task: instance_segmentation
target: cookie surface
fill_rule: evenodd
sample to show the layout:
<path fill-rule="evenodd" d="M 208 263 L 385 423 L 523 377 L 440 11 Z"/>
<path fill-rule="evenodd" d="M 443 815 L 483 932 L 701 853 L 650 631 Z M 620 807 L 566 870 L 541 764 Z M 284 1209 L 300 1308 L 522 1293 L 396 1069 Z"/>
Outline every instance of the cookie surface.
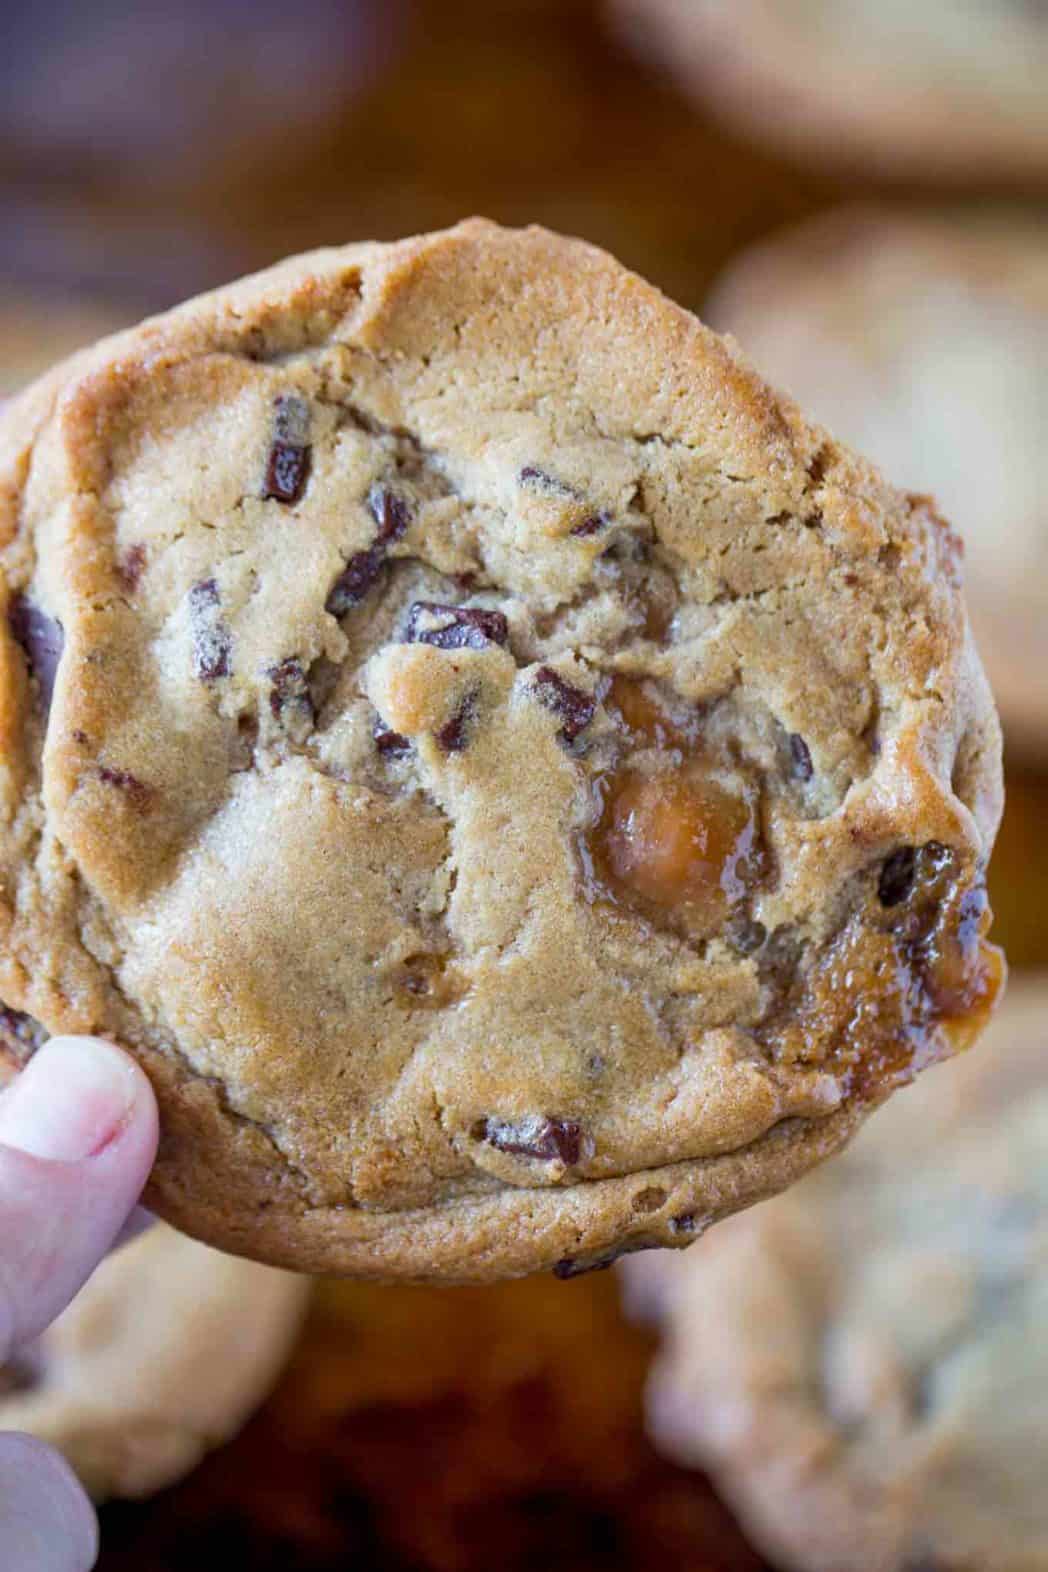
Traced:
<path fill-rule="evenodd" d="M 780 1188 L 840 1145 L 892 1086 L 972 1035 L 995 989 L 1000 964 L 985 944 L 984 868 L 1000 809 L 999 733 L 958 590 L 955 540 L 928 503 L 897 492 L 803 417 L 695 319 L 590 246 L 474 222 L 439 236 L 310 255 L 191 304 L 60 368 L 9 411 L 1 427 L 3 568 L 0 999 L 50 1031 L 104 1031 L 128 1045 L 154 1079 L 163 1130 L 150 1204 L 211 1243 L 305 1269 L 478 1279 L 554 1266 L 566 1276 L 623 1249 L 690 1240 L 716 1217 Z"/>
<path fill-rule="evenodd" d="M 0 1372 L 0 1428 L 33 1434 L 63 1452 L 95 1500 L 151 1495 L 189 1472 L 205 1453 L 234 1435 L 275 1380 L 300 1323 L 308 1292 L 307 1280 L 212 1251 L 160 1224 L 107 1259 L 67 1310 L 33 1347 Z"/>
<path fill-rule="evenodd" d="M 709 1469 L 757 1545 L 778 1564 L 805 1572 L 899 1572 L 919 1566 L 1025 1572 L 1048 1567 L 1048 1430 L 1048 1349 L 1043 1336 L 1048 1299 L 1048 979 L 1016 980 L 981 1049 L 934 1072 L 876 1116 L 845 1155 L 783 1196 L 723 1226 L 687 1256 L 653 1256 L 623 1264 L 629 1294 L 664 1321 L 665 1341 L 649 1387 L 649 1422 L 656 1440 L 675 1458 Z"/>
<path fill-rule="evenodd" d="M 1048 74 L 1048 16 L 1036 0 L 994 0 L 974 5 L 958 0 L 927 0 L 916 8 L 899 0 L 696 0 L 611 0 L 613 11 L 639 49 L 666 66 L 689 92 L 774 149 L 790 148 L 814 163 L 966 181 L 991 177 L 1023 181 L 1048 171 L 1048 108 L 1043 88 Z"/>
<path fill-rule="evenodd" d="M 732 267 L 706 307 L 713 326 L 734 333 L 766 374 L 839 435 L 869 455 L 899 483 L 932 492 L 964 542 L 967 593 L 977 639 L 1007 731 L 1028 749 L 1048 750 L 1048 637 L 1044 616 L 1048 585 L 1048 458 L 1043 436 L 1048 410 L 1048 223 L 1010 213 L 912 216 L 886 209 L 860 208 L 830 214 L 757 248 Z"/>

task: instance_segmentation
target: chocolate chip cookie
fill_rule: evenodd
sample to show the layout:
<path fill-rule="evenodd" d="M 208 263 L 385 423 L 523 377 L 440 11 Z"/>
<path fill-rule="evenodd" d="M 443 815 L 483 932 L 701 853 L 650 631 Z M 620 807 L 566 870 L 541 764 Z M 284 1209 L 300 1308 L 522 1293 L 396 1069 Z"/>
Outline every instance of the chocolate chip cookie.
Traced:
<path fill-rule="evenodd" d="M 109 1258 L 44 1337 L 0 1370 L 0 1428 L 33 1434 L 63 1452 L 95 1499 L 146 1496 L 165 1487 L 189 1471 L 206 1452 L 232 1436 L 273 1383 L 299 1325 L 309 1287 L 304 1279 L 217 1253 L 160 1224 Z"/>
<path fill-rule="evenodd" d="M 1041 0 L 924 0 L 915 6 L 903 0 L 611 0 L 615 17 L 638 49 L 667 67 L 690 93 L 740 128 L 779 151 L 786 147 L 810 162 L 881 173 L 964 181 L 992 178 L 1020 183 L 1048 172 L 1048 14 Z"/>
<path fill-rule="evenodd" d="M 1001 798 L 998 725 L 960 599 L 957 543 L 928 500 L 900 493 L 803 417 L 698 321 L 596 249 L 536 230 L 510 233 L 476 220 L 442 235 L 312 254 L 196 301 L 61 367 L 9 409 L 0 427 L 0 559 L 7 602 L 0 641 L 0 996 L 15 1021 L 9 1055 L 24 1058 L 38 1030 L 103 1032 L 126 1044 L 154 1079 L 164 1127 L 149 1200 L 164 1216 L 212 1243 L 301 1269 L 478 1280 L 550 1267 L 567 1276 L 630 1248 L 693 1240 L 712 1219 L 779 1189 L 839 1146 L 893 1087 L 972 1038 L 998 986 L 983 880 Z"/>
<path fill-rule="evenodd" d="M 639 1305 L 664 1321 L 664 1343 L 649 1388 L 649 1420 L 655 1439 L 675 1458 L 707 1468 L 738 1511 L 751 1538 L 776 1564 L 806 1572 L 905 1572 L 918 1568 L 979 1568 L 981 1572 L 1019 1572 L 1048 1565 L 1048 1426 L 1048 1346 L 1043 1335 L 1048 1302 L 1048 978 L 1016 981 L 983 1049 L 935 1072 L 877 1116 L 843 1157 L 772 1203 L 732 1220 L 686 1257 L 662 1255 L 624 1263 L 628 1290 Z"/>
<path fill-rule="evenodd" d="M 847 441 L 854 443 L 901 483 L 933 492 L 964 540 L 967 591 L 975 630 L 1009 739 L 1038 752 L 1048 749 L 1048 636 L 1044 613 L 1048 592 L 1048 452 L 1043 436 L 1048 410 L 1048 222 L 1012 212 L 948 212 L 918 216 L 888 209 L 855 207 L 825 216 L 753 250 L 731 267 L 706 308 L 713 325 L 733 332 L 766 373 Z"/>

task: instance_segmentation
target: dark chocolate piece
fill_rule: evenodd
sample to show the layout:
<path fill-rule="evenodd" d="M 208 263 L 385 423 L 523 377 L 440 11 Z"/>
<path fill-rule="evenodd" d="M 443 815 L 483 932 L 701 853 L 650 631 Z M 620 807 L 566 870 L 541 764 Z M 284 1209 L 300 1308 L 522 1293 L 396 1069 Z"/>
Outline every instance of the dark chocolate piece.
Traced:
<path fill-rule="evenodd" d="M 483 649 L 489 644 L 504 646 L 508 638 L 508 626 L 505 616 L 500 612 L 483 608 L 460 607 L 420 601 L 412 604 L 409 610 L 405 633 L 405 641 L 429 644 L 442 650 Z"/>
<path fill-rule="evenodd" d="M 813 773 L 813 766 L 810 751 L 803 737 L 796 733 L 791 733 L 788 738 L 791 762 L 795 776 L 800 781 L 805 783 L 811 780 Z"/>
<path fill-rule="evenodd" d="M 24 653 L 30 673 L 36 678 L 41 702 L 45 715 L 49 712 L 58 668 L 64 648 L 64 633 L 61 623 L 46 614 L 24 594 L 17 594 L 11 598 L 8 610 L 9 625 L 12 636 Z"/>
<path fill-rule="evenodd" d="M 303 741 L 313 728 L 315 719 L 314 708 L 306 674 L 297 657 L 289 657 L 266 671 L 270 681 L 269 705 L 273 717 L 294 741 Z"/>
<path fill-rule="evenodd" d="M 377 722 L 373 730 L 373 738 L 376 749 L 383 756 L 400 756 L 410 752 L 412 745 L 410 739 Z"/>
<path fill-rule="evenodd" d="M 569 683 L 550 667 L 541 667 L 535 675 L 533 686 L 538 699 L 561 718 L 560 736 L 567 742 L 573 742 L 592 720 L 596 709 L 596 702 L 593 696 Z"/>
<path fill-rule="evenodd" d="M 324 607 L 330 615 L 340 618 L 361 602 L 381 575 L 389 546 L 403 535 L 411 520 L 410 508 L 405 500 L 384 486 L 375 483 L 368 493 L 367 506 L 379 529 L 370 547 L 357 552 L 349 558 L 344 568 L 332 585 Z"/>
<path fill-rule="evenodd" d="M 559 1161 L 570 1167 L 578 1164 L 582 1146 L 582 1127 L 576 1121 L 537 1116 L 514 1122 L 491 1117 L 481 1122 L 478 1132 L 479 1138 L 499 1151 L 547 1161 Z"/>
<path fill-rule="evenodd" d="M 210 683 L 230 675 L 231 635 L 220 613 L 220 595 L 216 579 L 209 578 L 193 585 L 189 592 L 189 611 L 192 634 L 192 656 L 195 675 L 204 683 Z"/>
<path fill-rule="evenodd" d="M 878 897 L 883 906 L 889 908 L 900 904 L 907 900 L 912 892 L 916 876 L 917 858 L 916 848 L 905 845 L 892 853 L 883 863 L 878 882 Z"/>
<path fill-rule="evenodd" d="M 276 500 L 287 506 L 297 502 L 305 490 L 311 468 L 312 450 L 308 442 L 309 426 L 309 406 L 303 399 L 291 394 L 276 399 L 274 409 L 274 437 L 268 456 L 262 494 L 264 499 Z"/>

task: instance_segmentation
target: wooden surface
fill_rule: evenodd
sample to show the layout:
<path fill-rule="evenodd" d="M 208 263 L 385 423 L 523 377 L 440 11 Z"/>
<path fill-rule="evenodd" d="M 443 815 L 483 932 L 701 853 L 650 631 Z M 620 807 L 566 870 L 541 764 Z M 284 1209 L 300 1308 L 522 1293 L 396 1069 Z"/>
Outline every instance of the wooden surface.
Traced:
<path fill-rule="evenodd" d="M 705 1483 L 659 1461 L 642 1438 L 641 1394 L 649 1343 L 618 1314 L 613 1274 L 562 1283 L 540 1280 L 480 1290 L 384 1289 L 337 1283 L 321 1287 L 298 1354 L 274 1398 L 238 1441 L 208 1461 L 187 1483 L 151 1503 L 106 1508 L 101 1572 L 197 1572 L 209 1566 L 318 1572 L 347 1567 L 442 1572 L 515 1568 L 746 1572 L 761 1566 Z M 773 228 L 860 191 L 741 146 L 630 59 L 604 29 L 590 0 L 419 0 L 401 5 L 383 64 L 347 91 L 343 105 L 304 132 L 214 159 L 196 179 L 94 182 L 89 191 L 53 194 L 76 241 L 52 271 L 69 293 L 79 276 L 101 276 L 122 315 L 309 245 L 423 230 L 477 211 L 513 223 L 537 220 L 600 242 L 694 308 L 734 250 Z M 1048 929 L 1040 909 L 1048 879 L 1048 773 L 1017 769 L 992 887 L 1001 937 L 1017 965 L 1048 964 Z"/>

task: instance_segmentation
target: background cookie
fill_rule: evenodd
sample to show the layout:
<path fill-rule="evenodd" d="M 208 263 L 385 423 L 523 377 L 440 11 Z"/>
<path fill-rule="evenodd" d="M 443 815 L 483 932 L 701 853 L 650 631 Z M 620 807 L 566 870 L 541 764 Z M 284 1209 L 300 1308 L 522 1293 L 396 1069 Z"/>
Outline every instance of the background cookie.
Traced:
<path fill-rule="evenodd" d="M 1016 980 L 980 1052 L 940 1068 L 877 1116 L 846 1155 L 784 1196 L 729 1223 L 684 1257 L 658 1256 L 627 1263 L 627 1289 L 641 1308 L 664 1318 L 664 1344 L 648 1389 L 652 1435 L 674 1458 L 708 1468 L 740 1514 L 749 1535 L 775 1563 L 809 1572 L 897 1572 L 919 1566 L 978 1567 L 984 1572 L 1025 1572 L 1048 1565 L 1048 1429 L 1048 1347 L 1043 1336 L 1048 1297 L 1048 979 Z"/>
<path fill-rule="evenodd" d="M 1043 611 L 1048 600 L 1048 451 L 1041 439 L 1048 410 L 1048 223 L 1035 217 L 958 213 L 919 217 L 873 208 L 840 210 L 758 248 L 732 266 L 707 305 L 712 324 L 735 334 L 763 371 L 844 439 L 868 453 L 901 483 L 932 492 L 964 540 L 966 589 L 979 645 L 1009 737 L 1048 749 L 1048 632 Z"/>
<path fill-rule="evenodd" d="M 306 1280 L 214 1252 L 160 1224 L 107 1259 L 68 1309 L 37 1344 L 0 1372 L 0 1428 L 31 1433 L 62 1451 L 95 1499 L 143 1496 L 163 1488 L 190 1471 L 207 1451 L 233 1436 L 275 1380 L 298 1329 L 308 1293 Z"/>
<path fill-rule="evenodd" d="M 70 352 L 126 325 L 129 315 L 99 303 L 87 303 L 65 296 L 46 295 L 8 288 L 0 290 L 0 398 L 9 396 Z"/>
<path fill-rule="evenodd" d="M 687 1243 L 717 1216 L 781 1187 L 839 1144 L 896 1083 L 973 1035 L 996 989 L 1000 960 L 985 944 L 984 869 L 1001 805 L 998 727 L 957 591 L 954 538 L 926 502 L 900 493 L 804 419 L 693 318 L 591 246 L 475 222 L 442 235 L 303 257 L 156 320 L 57 370 L 8 411 L 2 440 L 8 613 L 0 646 L 5 751 L 0 998 L 50 1030 L 100 1030 L 131 1046 L 158 1087 L 164 1136 L 150 1196 L 166 1216 L 215 1243 L 307 1269 L 485 1278 L 553 1266 L 565 1275 L 651 1243 Z"/>
<path fill-rule="evenodd" d="M 1017 179 L 1048 174 L 1048 107 L 1043 86 L 1048 77 L 1048 20 L 1041 6 L 1006 0 L 969 6 L 961 0 L 925 0 L 914 6 L 899 0 L 632 0 L 613 0 L 615 12 L 640 49 L 667 65 L 687 89 L 763 142 L 803 153 L 809 161 L 962 180 L 993 176 Z"/>

